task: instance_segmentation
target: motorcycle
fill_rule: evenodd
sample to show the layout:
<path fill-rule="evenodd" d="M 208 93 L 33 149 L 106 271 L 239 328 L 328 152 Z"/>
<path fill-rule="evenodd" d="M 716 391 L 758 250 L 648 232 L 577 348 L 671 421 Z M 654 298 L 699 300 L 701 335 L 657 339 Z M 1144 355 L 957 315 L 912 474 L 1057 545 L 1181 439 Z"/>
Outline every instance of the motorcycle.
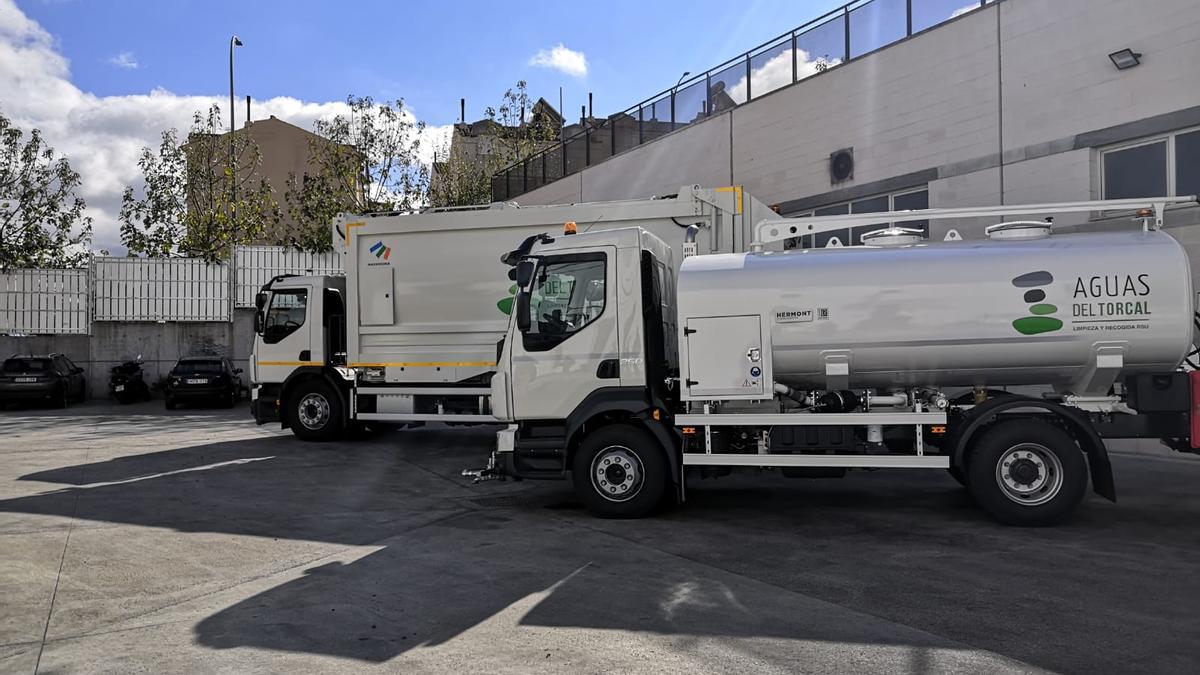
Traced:
<path fill-rule="evenodd" d="M 111 395 L 121 404 L 127 404 L 142 400 L 148 400 L 152 397 L 143 375 L 141 354 L 136 359 L 122 363 L 111 368 L 109 387 Z"/>

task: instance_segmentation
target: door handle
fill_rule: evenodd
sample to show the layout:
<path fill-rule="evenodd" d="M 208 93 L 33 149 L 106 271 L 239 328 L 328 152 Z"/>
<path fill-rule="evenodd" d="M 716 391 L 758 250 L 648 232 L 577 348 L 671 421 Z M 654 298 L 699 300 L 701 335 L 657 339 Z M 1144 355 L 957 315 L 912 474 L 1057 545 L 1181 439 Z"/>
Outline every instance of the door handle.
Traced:
<path fill-rule="evenodd" d="M 599 363 L 596 374 L 597 378 L 602 379 L 616 379 L 620 377 L 620 363 L 618 359 L 604 359 Z"/>
<path fill-rule="evenodd" d="M 311 361 L 311 350 L 306 350 L 299 352 L 298 360 L 303 361 Z"/>

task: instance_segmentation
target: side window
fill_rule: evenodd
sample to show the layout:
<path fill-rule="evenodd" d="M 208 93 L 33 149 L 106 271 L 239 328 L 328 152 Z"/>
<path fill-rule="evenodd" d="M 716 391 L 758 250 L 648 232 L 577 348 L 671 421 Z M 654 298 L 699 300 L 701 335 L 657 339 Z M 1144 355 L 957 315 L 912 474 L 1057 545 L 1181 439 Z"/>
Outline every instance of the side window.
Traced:
<path fill-rule="evenodd" d="M 303 289 L 281 290 L 274 293 L 265 318 L 263 333 L 263 342 L 269 344 L 278 343 L 297 330 L 304 324 L 306 316 L 307 291 Z"/>
<path fill-rule="evenodd" d="M 1103 155 L 1103 177 L 1104 199 L 1151 197 L 1168 195 L 1167 144 L 1165 140 L 1106 152 Z"/>
<path fill-rule="evenodd" d="M 581 254 L 554 258 L 545 258 L 538 269 L 530 299 L 530 329 L 522 335 L 525 349 L 531 351 L 545 351 L 561 343 L 597 319 L 604 312 L 606 293 L 606 258 L 604 254 Z"/>

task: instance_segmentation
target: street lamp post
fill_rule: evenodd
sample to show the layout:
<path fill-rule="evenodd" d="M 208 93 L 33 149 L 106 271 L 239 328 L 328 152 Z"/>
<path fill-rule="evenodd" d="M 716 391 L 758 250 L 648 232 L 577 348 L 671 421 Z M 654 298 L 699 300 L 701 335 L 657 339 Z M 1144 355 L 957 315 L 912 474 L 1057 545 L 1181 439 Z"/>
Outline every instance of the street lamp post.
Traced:
<path fill-rule="evenodd" d="M 676 91 L 683 79 L 690 75 L 690 71 L 685 71 L 680 77 L 675 85 L 671 89 L 671 100 L 670 104 L 671 108 L 671 128 L 673 131 L 676 127 L 675 119 L 676 113 L 675 99 Z"/>
<path fill-rule="evenodd" d="M 235 120 L 234 93 L 234 48 L 244 45 L 237 36 L 233 35 L 230 40 L 229 59 L 230 110 L 230 140 L 229 144 L 230 160 L 231 202 L 230 206 L 232 211 L 236 202 L 236 176 L 234 134 L 236 130 Z"/>

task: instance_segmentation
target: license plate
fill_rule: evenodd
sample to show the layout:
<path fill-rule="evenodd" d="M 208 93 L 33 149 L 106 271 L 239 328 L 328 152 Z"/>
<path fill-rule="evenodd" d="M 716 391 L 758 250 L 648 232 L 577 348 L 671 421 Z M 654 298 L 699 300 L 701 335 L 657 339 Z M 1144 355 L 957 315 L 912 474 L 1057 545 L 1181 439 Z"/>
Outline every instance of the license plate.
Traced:
<path fill-rule="evenodd" d="M 208 380 L 204 378 L 194 378 L 186 380 L 186 384 L 196 385 L 207 384 Z"/>
<path fill-rule="evenodd" d="M 119 392 L 123 392 L 125 389 L 125 385 L 115 385 L 114 390 L 114 391 Z"/>
<path fill-rule="evenodd" d="M 14 380 L 19 383 L 32 383 L 37 381 L 37 377 L 18 377 Z"/>

